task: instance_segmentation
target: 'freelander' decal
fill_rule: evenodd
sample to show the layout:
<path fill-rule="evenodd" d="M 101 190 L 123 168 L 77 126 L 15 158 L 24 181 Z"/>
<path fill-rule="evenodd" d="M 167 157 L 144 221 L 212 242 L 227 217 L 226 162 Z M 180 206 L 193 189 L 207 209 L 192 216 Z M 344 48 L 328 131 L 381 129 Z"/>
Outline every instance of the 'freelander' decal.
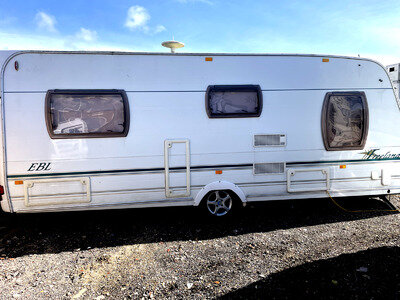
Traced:
<path fill-rule="evenodd" d="M 389 151 L 384 154 L 382 154 L 376 153 L 380 150 L 378 147 L 377 149 L 373 149 L 359 153 L 365 155 L 361 158 L 364 160 L 383 160 L 396 159 L 400 159 L 400 154 L 392 153 Z"/>

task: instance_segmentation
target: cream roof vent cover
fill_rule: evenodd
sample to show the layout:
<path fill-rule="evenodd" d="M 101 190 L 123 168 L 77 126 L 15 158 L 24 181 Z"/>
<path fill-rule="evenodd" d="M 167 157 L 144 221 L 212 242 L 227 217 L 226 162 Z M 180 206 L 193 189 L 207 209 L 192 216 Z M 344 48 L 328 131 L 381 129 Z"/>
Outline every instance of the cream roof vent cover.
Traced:
<path fill-rule="evenodd" d="M 167 48 L 170 48 L 171 52 L 171 53 L 175 53 L 175 49 L 181 48 L 184 47 L 184 43 L 182 43 L 177 41 L 171 40 L 173 41 L 168 41 L 162 42 L 162 44 L 161 45 Z"/>

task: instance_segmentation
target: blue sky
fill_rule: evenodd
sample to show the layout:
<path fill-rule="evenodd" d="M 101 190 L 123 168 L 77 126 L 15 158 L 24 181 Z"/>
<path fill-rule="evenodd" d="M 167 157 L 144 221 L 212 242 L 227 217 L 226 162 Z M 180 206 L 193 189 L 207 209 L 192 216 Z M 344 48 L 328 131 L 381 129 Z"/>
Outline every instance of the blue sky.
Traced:
<path fill-rule="evenodd" d="M 307 53 L 349 55 L 374 58 L 384 64 L 400 62 L 400 1 L 317 1 L 313 0 L 293 1 L 278 1 L 166 0 L 162 1 L 102 0 L 38 1 L 0 0 L 0 49 L 96 50 L 149 51 L 168 51 L 160 45 L 162 41 L 174 38 L 185 43 L 185 47 L 179 52 L 242 52 L 265 53 Z"/>

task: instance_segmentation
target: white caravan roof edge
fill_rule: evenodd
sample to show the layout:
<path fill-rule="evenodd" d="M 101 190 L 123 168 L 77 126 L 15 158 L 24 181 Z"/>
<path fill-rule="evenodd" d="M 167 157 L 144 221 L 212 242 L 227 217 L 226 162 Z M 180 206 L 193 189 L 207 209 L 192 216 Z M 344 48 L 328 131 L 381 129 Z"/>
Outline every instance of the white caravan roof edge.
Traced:
<path fill-rule="evenodd" d="M 381 66 L 385 69 L 382 64 L 375 60 L 369 58 L 349 56 L 343 55 L 321 54 L 310 54 L 288 53 L 230 53 L 222 52 L 218 53 L 208 52 L 200 53 L 182 52 L 178 53 L 160 52 L 135 52 L 113 51 L 84 51 L 50 50 L 2 50 L 0 53 L 0 60 L 3 53 L 8 53 L 6 60 L 21 54 L 31 53 L 44 54 L 70 54 L 111 55 L 155 55 L 178 56 L 288 56 L 311 57 L 325 57 L 358 60 L 368 61 L 376 63 Z"/>

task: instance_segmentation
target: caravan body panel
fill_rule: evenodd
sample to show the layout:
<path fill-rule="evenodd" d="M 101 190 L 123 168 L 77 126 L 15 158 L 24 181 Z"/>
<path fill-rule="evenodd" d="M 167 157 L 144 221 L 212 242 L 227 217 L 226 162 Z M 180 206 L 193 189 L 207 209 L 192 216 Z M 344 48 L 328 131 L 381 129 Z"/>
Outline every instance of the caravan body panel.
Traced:
<path fill-rule="evenodd" d="M 22 52 L 10 58 L 4 66 L 2 91 L 5 150 L 6 198 L 3 195 L 2 206 L 5 211 L 26 212 L 180 205 L 198 205 L 205 186 L 224 186 L 223 182 L 229 182 L 242 191 L 242 201 L 255 201 L 317 197 L 325 197 L 327 188 L 333 196 L 373 195 L 400 192 L 400 136 L 394 129 L 400 126 L 399 110 L 388 75 L 382 67 L 373 61 L 330 56 L 326 63 L 321 56 L 275 55 L 229 55 L 86 53 Z M 74 138 L 52 139 L 48 132 L 45 103 L 48 90 L 124 90 L 129 103 L 129 131 L 126 137 Z M 326 94 L 340 91 L 365 92 L 369 111 L 369 130 L 364 150 L 326 151 L 321 132 L 321 112 Z M 262 92 L 263 106 L 261 116 L 253 118 L 209 118 L 205 108 L 205 94 L 209 85 L 260 85 Z M 255 145 L 255 138 L 269 135 L 282 136 L 282 145 Z M 168 149 L 168 141 L 176 141 Z M 211 55 L 212 61 L 204 60 Z M 17 60 L 19 69 L 14 68 Z"/>

